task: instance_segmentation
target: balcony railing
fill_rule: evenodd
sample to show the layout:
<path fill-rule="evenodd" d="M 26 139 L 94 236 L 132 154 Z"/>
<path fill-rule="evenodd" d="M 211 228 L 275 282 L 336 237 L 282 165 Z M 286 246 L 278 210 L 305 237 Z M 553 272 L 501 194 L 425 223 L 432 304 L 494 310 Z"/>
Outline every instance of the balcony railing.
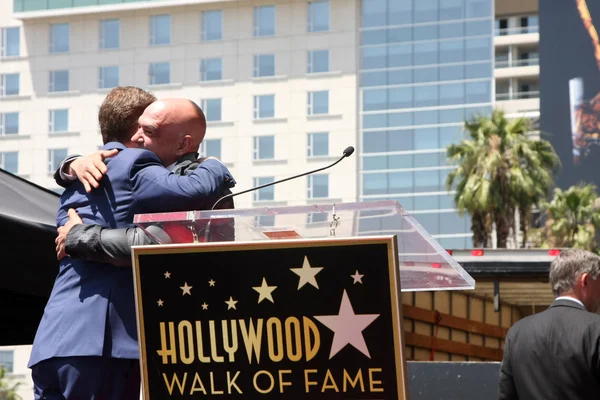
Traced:
<path fill-rule="evenodd" d="M 531 66 L 535 66 L 539 65 L 539 58 L 527 58 L 529 59 L 503 60 L 497 60 L 495 63 L 495 68 L 509 68 L 516 67 Z"/>
<path fill-rule="evenodd" d="M 539 27 L 540 26 L 536 25 L 535 26 L 517 27 L 512 28 L 496 29 L 495 32 L 495 36 L 501 36 L 516 35 L 532 33 L 538 33 L 539 31 Z"/>
<path fill-rule="evenodd" d="M 496 101 L 515 100 L 522 99 L 539 98 L 540 91 L 528 91 L 526 92 L 501 93 L 496 93 Z"/>

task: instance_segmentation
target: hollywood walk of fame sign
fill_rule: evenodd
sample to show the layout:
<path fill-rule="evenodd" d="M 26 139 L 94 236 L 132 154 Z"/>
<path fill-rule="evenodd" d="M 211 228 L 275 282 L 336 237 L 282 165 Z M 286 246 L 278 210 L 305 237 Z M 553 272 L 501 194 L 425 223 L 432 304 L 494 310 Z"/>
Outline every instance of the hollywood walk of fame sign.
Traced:
<path fill-rule="evenodd" d="M 401 307 L 396 241 L 394 235 L 365 238 L 328 239 L 234 243 L 214 243 L 134 247 L 134 271 L 144 399 L 178 399 L 220 395 L 247 399 L 262 398 L 321 399 L 407 399 Z"/>

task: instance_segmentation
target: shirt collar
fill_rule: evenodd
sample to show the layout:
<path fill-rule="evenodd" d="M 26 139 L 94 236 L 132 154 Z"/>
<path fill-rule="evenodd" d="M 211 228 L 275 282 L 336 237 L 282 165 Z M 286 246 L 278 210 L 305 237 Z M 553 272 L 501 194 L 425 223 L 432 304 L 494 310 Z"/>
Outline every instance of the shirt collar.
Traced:
<path fill-rule="evenodd" d="M 583 307 L 587 309 L 583 303 L 578 299 L 571 296 L 560 296 L 555 299 L 555 301 L 562 300 L 569 300 L 577 303 Z"/>

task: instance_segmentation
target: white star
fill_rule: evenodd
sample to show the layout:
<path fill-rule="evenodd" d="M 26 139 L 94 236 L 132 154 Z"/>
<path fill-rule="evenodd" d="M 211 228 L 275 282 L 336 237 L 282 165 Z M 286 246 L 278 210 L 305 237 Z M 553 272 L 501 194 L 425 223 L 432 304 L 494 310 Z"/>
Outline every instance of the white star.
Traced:
<path fill-rule="evenodd" d="M 305 256 L 302 268 L 291 268 L 289 269 L 300 277 L 298 286 L 298 290 L 303 287 L 307 283 L 309 283 L 316 288 L 319 289 L 315 276 L 324 268 L 320 267 L 311 267 L 309 262 L 306 256 Z"/>
<path fill-rule="evenodd" d="M 330 360 L 334 356 L 348 344 L 350 344 L 369 358 L 371 358 L 365 341 L 362 332 L 367 327 L 380 315 L 378 314 L 368 314 L 356 315 L 345 289 L 344 291 L 338 315 L 318 316 L 313 317 L 334 332 L 334 336 L 330 354 Z"/>
<path fill-rule="evenodd" d="M 164 302 L 162 299 L 159 299 L 157 302 L 158 306 L 161 307 L 163 306 Z"/>
<path fill-rule="evenodd" d="M 236 304 L 238 301 L 233 300 L 233 299 L 230 295 L 230 299 L 227 301 L 224 302 L 228 305 L 228 310 L 233 308 L 237 310 L 236 305 Z"/>
<path fill-rule="evenodd" d="M 358 270 L 357 269 L 354 275 L 349 275 L 354 279 L 353 284 L 354 284 L 358 283 L 363 284 L 362 279 L 364 276 L 364 274 L 359 274 Z"/>
<path fill-rule="evenodd" d="M 215 281 L 211 279 L 208 283 L 209 283 L 209 286 L 214 287 L 216 282 Z"/>
<path fill-rule="evenodd" d="M 164 273 L 165 279 L 169 279 L 171 277 L 171 273 L 167 271 Z"/>
<path fill-rule="evenodd" d="M 278 287 L 276 286 L 268 286 L 266 282 L 266 280 L 263 276 L 262 285 L 259 287 L 253 287 L 253 289 L 259 293 L 259 297 L 258 302 L 259 304 L 262 300 L 266 299 L 274 303 L 274 301 L 271 293 Z"/>
<path fill-rule="evenodd" d="M 208 304 L 205 303 L 205 302 L 200 306 L 202 306 L 202 310 L 207 310 L 208 308 Z"/>
<path fill-rule="evenodd" d="M 182 296 L 187 294 L 190 295 L 191 295 L 191 292 L 192 286 L 188 286 L 187 282 L 185 282 L 183 287 L 181 287 L 179 288 L 183 290 Z"/>

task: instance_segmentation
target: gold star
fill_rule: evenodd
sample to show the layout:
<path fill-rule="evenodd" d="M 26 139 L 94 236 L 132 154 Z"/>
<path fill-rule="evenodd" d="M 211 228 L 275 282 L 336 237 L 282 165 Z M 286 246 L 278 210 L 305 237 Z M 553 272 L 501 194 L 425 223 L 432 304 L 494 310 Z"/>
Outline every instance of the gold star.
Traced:
<path fill-rule="evenodd" d="M 358 270 L 357 269 L 354 275 L 349 275 L 354 279 L 353 284 L 354 284 L 358 283 L 363 284 L 362 279 L 364 276 L 364 274 L 359 274 Z"/>
<path fill-rule="evenodd" d="M 259 297 L 258 302 L 259 304 L 262 300 L 266 299 L 274 303 L 274 301 L 271 293 L 278 287 L 276 286 L 268 286 L 266 282 L 266 280 L 263 276 L 262 285 L 259 287 L 253 287 L 253 289 L 259 293 Z"/>
<path fill-rule="evenodd" d="M 300 277 L 299 281 L 298 290 L 303 287 L 307 283 L 309 283 L 316 288 L 319 289 L 315 276 L 324 268 L 320 267 L 311 267 L 309 262 L 306 256 L 305 256 L 302 268 L 291 268 L 289 269 Z"/>
<path fill-rule="evenodd" d="M 208 308 L 208 304 L 204 303 L 200 306 L 202 306 L 202 310 L 207 310 Z"/>
<path fill-rule="evenodd" d="M 187 282 L 185 282 L 183 287 L 181 287 L 179 288 L 183 290 L 182 296 L 187 294 L 190 295 L 191 295 L 191 292 L 192 286 L 188 286 Z"/>
<path fill-rule="evenodd" d="M 167 271 L 164 273 L 165 279 L 169 279 L 171 277 L 171 273 Z"/>
<path fill-rule="evenodd" d="M 209 286 L 214 287 L 216 282 L 212 279 L 208 282 L 209 284 Z"/>
<path fill-rule="evenodd" d="M 227 301 L 224 302 L 228 305 L 228 310 L 233 308 L 237 310 L 236 305 L 236 304 L 238 301 L 233 300 L 233 299 L 230 295 L 230 299 Z"/>
<path fill-rule="evenodd" d="M 163 306 L 164 302 L 162 299 L 159 299 L 157 302 L 158 306 L 161 307 Z"/>

